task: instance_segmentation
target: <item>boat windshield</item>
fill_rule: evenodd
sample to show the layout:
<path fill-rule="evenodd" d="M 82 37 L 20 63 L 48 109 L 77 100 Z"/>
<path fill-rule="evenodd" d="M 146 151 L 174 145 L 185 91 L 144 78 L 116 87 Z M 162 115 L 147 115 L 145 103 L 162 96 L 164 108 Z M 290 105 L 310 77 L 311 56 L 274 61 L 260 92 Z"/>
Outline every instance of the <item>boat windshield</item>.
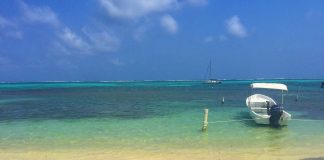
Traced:
<path fill-rule="evenodd" d="M 272 98 L 275 102 L 276 101 L 277 104 L 281 104 L 282 102 L 282 91 L 278 90 L 261 89 L 260 89 L 253 89 L 252 94 L 260 94 L 265 95 Z"/>

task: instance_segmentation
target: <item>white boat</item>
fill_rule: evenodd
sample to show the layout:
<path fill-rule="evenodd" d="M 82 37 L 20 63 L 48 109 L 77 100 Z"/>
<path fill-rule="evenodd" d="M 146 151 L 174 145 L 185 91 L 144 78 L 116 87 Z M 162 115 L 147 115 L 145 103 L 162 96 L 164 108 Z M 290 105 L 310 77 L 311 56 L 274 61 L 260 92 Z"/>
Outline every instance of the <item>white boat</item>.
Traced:
<path fill-rule="evenodd" d="M 204 82 L 206 83 L 209 84 L 219 84 L 223 83 L 219 80 L 215 79 L 212 78 L 212 63 L 210 60 L 207 70 L 208 76 L 208 80 Z"/>
<path fill-rule="evenodd" d="M 222 82 L 216 79 L 209 79 L 205 82 L 208 83 L 214 84 L 218 84 L 222 83 Z"/>
<path fill-rule="evenodd" d="M 257 124 L 263 124 L 275 126 L 275 127 L 287 125 L 289 120 L 291 120 L 291 114 L 283 110 L 283 104 L 284 96 L 283 92 L 288 90 L 287 86 L 283 84 L 277 83 L 252 83 L 251 86 L 251 90 L 254 91 L 254 89 L 262 89 L 281 90 L 281 105 L 279 105 L 270 97 L 266 95 L 260 94 L 254 94 L 246 98 L 246 104 L 249 109 L 249 113 L 250 115 L 254 120 Z"/>

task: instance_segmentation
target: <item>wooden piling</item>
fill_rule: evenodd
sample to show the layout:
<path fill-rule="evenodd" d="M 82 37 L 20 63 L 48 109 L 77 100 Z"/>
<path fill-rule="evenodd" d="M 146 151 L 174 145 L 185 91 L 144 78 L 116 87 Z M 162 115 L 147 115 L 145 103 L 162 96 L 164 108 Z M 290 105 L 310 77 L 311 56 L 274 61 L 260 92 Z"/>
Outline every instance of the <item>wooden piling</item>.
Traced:
<path fill-rule="evenodd" d="M 203 132 L 206 131 L 207 131 L 208 121 L 208 109 L 204 109 L 204 118 L 202 130 Z"/>
<path fill-rule="evenodd" d="M 300 85 L 298 87 L 297 93 L 295 99 L 295 101 L 298 101 L 299 97 Z"/>

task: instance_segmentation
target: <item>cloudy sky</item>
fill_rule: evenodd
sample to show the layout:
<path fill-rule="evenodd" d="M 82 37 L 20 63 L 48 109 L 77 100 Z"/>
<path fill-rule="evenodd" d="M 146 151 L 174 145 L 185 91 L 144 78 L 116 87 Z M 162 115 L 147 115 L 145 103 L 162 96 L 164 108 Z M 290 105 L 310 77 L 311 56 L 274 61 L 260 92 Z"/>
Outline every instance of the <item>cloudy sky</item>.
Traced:
<path fill-rule="evenodd" d="M 324 78 L 324 0 L 275 0 L 271 1 L 265 0 L 246 1 L 238 0 L 96 0 L 89 1 L 75 0 L 64 1 L 42 0 L 1 0 L 0 5 L 0 81 L 63 81 L 78 80 L 85 81 L 108 80 L 166 80 L 203 79 L 206 74 L 207 65 L 211 59 L 214 78 L 227 79 L 275 78 Z"/>

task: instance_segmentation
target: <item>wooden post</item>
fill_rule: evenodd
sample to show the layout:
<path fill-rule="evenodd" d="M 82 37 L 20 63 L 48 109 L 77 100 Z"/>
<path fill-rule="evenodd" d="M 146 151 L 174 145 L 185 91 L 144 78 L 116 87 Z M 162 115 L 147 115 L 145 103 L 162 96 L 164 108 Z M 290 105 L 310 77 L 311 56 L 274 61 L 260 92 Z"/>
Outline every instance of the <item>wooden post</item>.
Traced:
<path fill-rule="evenodd" d="M 299 97 L 299 94 L 300 86 L 299 84 L 296 96 L 295 101 L 298 101 Z"/>
<path fill-rule="evenodd" d="M 225 98 L 223 97 L 222 96 L 221 104 L 224 104 L 225 102 Z"/>
<path fill-rule="evenodd" d="M 204 118 L 202 130 L 203 132 L 206 131 L 207 131 L 208 121 L 208 109 L 204 109 Z"/>

